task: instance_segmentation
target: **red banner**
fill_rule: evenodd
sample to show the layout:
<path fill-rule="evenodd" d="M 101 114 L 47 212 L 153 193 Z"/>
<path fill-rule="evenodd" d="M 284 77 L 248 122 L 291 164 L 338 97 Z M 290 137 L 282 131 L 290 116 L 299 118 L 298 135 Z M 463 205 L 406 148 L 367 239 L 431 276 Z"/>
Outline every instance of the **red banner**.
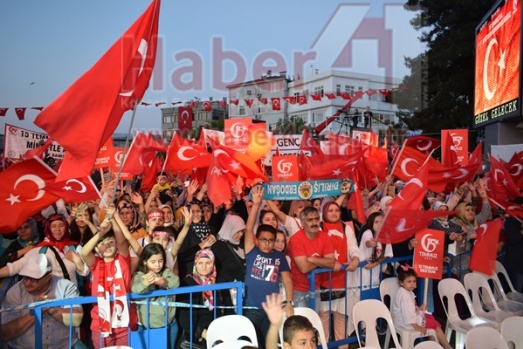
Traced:
<path fill-rule="evenodd" d="M 297 156 L 293 155 L 288 155 L 284 156 L 272 156 L 272 178 L 273 182 L 299 181 L 299 169 L 298 160 Z"/>
<path fill-rule="evenodd" d="M 250 137 L 249 129 L 249 125 L 253 124 L 251 118 L 236 118 L 234 119 L 225 119 L 224 124 L 224 131 L 225 135 L 224 144 L 228 147 L 235 150 L 240 152 L 245 153 L 249 145 Z"/>
<path fill-rule="evenodd" d="M 420 243 L 415 247 L 414 252 L 413 266 L 416 273 L 419 278 L 440 279 L 442 278 L 442 272 L 444 252 L 444 232 L 439 230 L 424 229 L 416 233 L 416 238 Z"/>
<path fill-rule="evenodd" d="M 441 130 L 441 135 L 442 163 L 448 166 L 464 165 L 468 165 L 468 129 L 452 129 L 450 130 Z M 444 150 L 448 150 L 455 153 L 456 159 L 457 164 L 450 164 L 448 157 L 449 152 Z"/>
<path fill-rule="evenodd" d="M 178 127 L 178 131 L 182 134 L 184 134 L 192 129 L 192 125 L 193 115 L 192 107 L 188 106 L 180 106 L 182 107 L 178 107 L 178 121 L 177 119 Z"/>

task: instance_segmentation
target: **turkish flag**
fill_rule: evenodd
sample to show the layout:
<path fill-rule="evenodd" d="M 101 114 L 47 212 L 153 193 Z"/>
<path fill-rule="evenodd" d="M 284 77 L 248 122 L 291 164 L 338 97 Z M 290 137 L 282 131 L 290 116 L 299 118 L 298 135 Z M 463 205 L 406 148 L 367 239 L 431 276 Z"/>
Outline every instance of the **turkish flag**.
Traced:
<path fill-rule="evenodd" d="M 54 182 L 56 178 L 56 174 L 38 158 L 33 158 L 12 165 L 7 169 L 0 173 L 0 211 L 3 217 L 0 221 L 0 233 L 6 234 L 16 231 L 28 218 L 57 201 L 58 197 L 52 194 L 47 191 L 47 183 Z"/>
<path fill-rule="evenodd" d="M 204 109 L 206 112 L 210 112 L 212 109 L 212 102 L 208 101 L 204 101 L 203 103 L 202 101 Z"/>
<path fill-rule="evenodd" d="M 304 129 L 303 132 L 300 143 L 300 150 L 305 151 L 311 152 L 313 154 L 319 154 L 323 155 L 324 154 L 320 147 L 316 142 L 310 135 L 307 129 Z"/>
<path fill-rule="evenodd" d="M 148 85 L 155 64 L 160 0 L 154 0 L 148 8 L 96 63 L 62 94 L 42 111 L 35 120 L 35 124 L 44 130 L 54 139 L 65 148 L 66 153 L 57 180 L 82 177 L 89 175 L 93 167 L 99 149 L 116 129 L 124 112 L 131 109 L 141 100 Z M 72 162 L 64 174 L 62 170 L 68 161 Z"/>
<path fill-rule="evenodd" d="M 259 103 L 261 103 L 265 105 L 268 104 L 268 98 L 264 97 L 261 97 L 257 99 L 261 102 Z"/>
<path fill-rule="evenodd" d="M 390 93 L 391 92 L 386 89 L 379 89 L 378 91 L 384 96 L 386 97 L 387 96 L 390 94 Z"/>
<path fill-rule="evenodd" d="M 509 162 L 505 165 L 514 182 L 520 190 L 523 190 L 523 151 L 515 152 Z"/>
<path fill-rule="evenodd" d="M 48 148 L 53 143 L 53 139 L 49 137 L 45 143 L 45 144 L 41 146 L 34 149 L 27 150 L 23 157 L 26 159 L 30 159 L 36 157 L 41 158 L 39 159 L 44 159 Z"/>
<path fill-rule="evenodd" d="M 363 91 L 355 91 L 353 94 L 353 99 L 356 100 L 362 97 L 364 93 Z"/>
<path fill-rule="evenodd" d="M 326 95 L 329 100 L 335 99 L 337 98 L 335 94 L 333 93 L 325 93 L 325 97 Z"/>
<path fill-rule="evenodd" d="M 438 148 L 441 144 L 440 140 L 434 138 L 423 136 L 415 136 L 408 138 L 405 142 L 405 146 L 413 148 L 421 152 L 426 154 L 430 154 L 433 150 Z"/>
<path fill-rule="evenodd" d="M 523 221 L 523 206 L 520 204 L 515 203 L 500 199 L 496 200 L 489 197 L 489 200 L 493 203 L 500 207 L 509 215 L 521 221 Z"/>
<path fill-rule="evenodd" d="M 442 142 L 442 146 L 441 150 L 442 160 L 442 164 L 448 167 L 452 166 L 456 166 L 458 163 L 457 154 L 454 149 L 454 145 L 453 138 L 451 135 L 449 130 L 441 130 Z M 468 163 L 468 157 L 467 160 Z"/>
<path fill-rule="evenodd" d="M 9 108 L 0 108 L 0 117 L 5 117 L 6 114 Z"/>
<path fill-rule="evenodd" d="M 52 194 L 53 194 L 67 202 L 72 203 L 101 199 L 101 195 L 92 180 L 90 176 L 81 178 L 75 179 L 69 179 L 65 181 L 57 183 L 53 181 L 47 183 L 47 191 Z"/>
<path fill-rule="evenodd" d="M 428 182 L 428 168 L 427 163 L 419 169 L 419 170 L 405 185 L 398 195 L 394 197 L 389 205 L 395 209 L 400 209 L 419 210 L 423 200 L 428 190 L 427 186 Z"/>
<path fill-rule="evenodd" d="M 192 107 L 188 106 L 180 106 L 182 107 L 178 107 L 178 131 L 183 134 L 184 134 L 188 132 L 192 129 L 193 113 Z"/>
<path fill-rule="evenodd" d="M 502 224 L 500 218 L 490 221 L 481 225 L 476 229 L 477 237 L 473 246 L 470 258 L 469 269 L 489 275 L 493 275 L 495 271 L 495 267 L 497 256 L 497 252 L 500 232 Z"/>
<path fill-rule="evenodd" d="M 166 102 L 159 102 L 154 104 L 156 105 L 154 106 L 158 107 L 158 106 L 166 104 Z"/>
<path fill-rule="evenodd" d="M 252 107 L 253 103 L 253 99 L 246 99 L 244 100 L 246 104 L 250 109 Z"/>
<path fill-rule="evenodd" d="M 219 163 L 216 157 L 213 156 L 210 161 L 210 163 L 207 174 L 206 181 L 208 189 L 207 194 L 212 203 L 217 207 L 222 204 L 227 202 L 232 199 L 232 188 L 230 180 L 226 177 L 225 172 L 226 174 L 227 170 L 223 169 Z"/>
<path fill-rule="evenodd" d="M 367 90 L 366 93 L 368 96 L 372 96 L 378 93 L 376 92 L 378 91 L 372 90 Z"/>
<path fill-rule="evenodd" d="M 296 98 L 293 96 L 285 96 L 287 97 L 282 97 L 282 99 L 286 101 L 292 105 L 294 105 L 296 102 Z"/>
<path fill-rule="evenodd" d="M 364 210 L 363 197 L 360 188 L 358 175 L 358 171 L 353 170 L 352 179 L 353 177 L 354 182 L 353 184 L 354 190 L 352 194 L 351 193 L 347 202 L 347 208 L 356 211 L 356 220 L 362 224 L 365 224 L 366 220 L 365 209 Z"/>
<path fill-rule="evenodd" d="M 144 106 L 149 106 L 153 104 L 151 103 L 143 102 L 139 103 Z"/>
<path fill-rule="evenodd" d="M 165 168 L 171 170 L 181 170 L 197 168 L 204 168 L 208 167 L 211 159 L 211 155 L 206 148 L 196 144 L 186 139 L 182 138 L 179 134 L 175 133 L 168 147 L 166 157 Z"/>
<path fill-rule="evenodd" d="M 363 148 L 363 146 L 359 139 L 355 139 L 350 137 L 331 133 L 326 136 L 329 140 L 327 144 L 329 153 L 329 155 L 351 155 L 360 152 Z"/>
<path fill-rule="evenodd" d="M 157 175 L 159 171 L 161 171 L 162 167 L 159 158 L 156 156 L 151 159 L 149 163 L 147 163 L 143 170 L 142 179 L 140 187 L 140 192 L 150 192 L 155 184 L 157 183 Z"/>
<path fill-rule="evenodd" d="M 308 170 L 306 178 L 314 180 L 325 179 L 331 179 L 335 178 L 342 179 L 352 177 L 352 172 L 355 170 L 362 159 L 363 154 L 365 150 L 363 150 L 359 153 L 343 156 L 330 155 L 316 154 L 310 157 L 309 160 L 312 166 Z"/>
<path fill-rule="evenodd" d="M 307 104 L 307 97 L 303 95 L 299 95 L 297 99 L 299 105 L 302 105 Z"/>
<path fill-rule="evenodd" d="M 212 157 L 215 158 L 215 163 L 219 165 L 219 168 L 223 170 L 225 173 L 229 173 L 247 179 L 255 179 L 259 178 L 266 182 L 270 182 L 257 163 L 250 157 L 242 153 L 221 145 L 215 142 L 211 141 L 211 145 L 213 149 Z"/>
<path fill-rule="evenodd" d="M 342 92 L 341 94 L 340 92 L 340 97 L 341 97 L 345 100 L 351 100 L 351 98 L 350 94 L 346 92 Z"/>
<path fill-rule="evenodd" d="M 390 154 L 392 159 L 394 159 L 395 158 L 398 153 L 399 155 L 400 147 L 393 141 L 391 144 Z"/>
<path fill-rule="evenodd" d="M 450 130 L 442 130 L 441 133 L 442 142 L 441 143 L 442 162 L 445 166 L 468 165 L 468 129 L 452 129 Z"/>
<path fill-rule="evenodd" d="M 402 210 L 391 208 L 386 214 L 383 220 L 380 232 L 378 233 L 377 240 L 384 244 L 393 244 L 405 241 L 411 239 L 419 231 L 426 228 L 431 220 L 436 217 L 452 215 L 458 213 L 455 211 L 435 211 L 431 210 L 427 211 L 413 210 L 404 209 Z"/>
<path fill-rule="evenodd" d="M 521 17 L 521 1 L 505 1 L 495 13 L 496 25 L 492 22 L 481 27 L 476 37 L 475 92 L 474 115 L 478 115 L 504 103 L 517 99 L 520 87 L 519 78 L 520 73 Z"/>
<path fill-rule="evenodd" d="M 368 146 L 368 151 L 364 153 L 363 161 L 364 161 L 365 172 L 368 180 L 372 180 L 373 178 L 377 178 L 380 182 L 384 181 L 389 171 L 388 154 L 387 148 Z"/>
<path fill-rule="evenodd" d="M 25 114 L 26 108 L 17 107 L 16 109 L 15 107 L 15 111 L 17 116 L 19 120 L 24 120 L 25 116 Z"/>
<path fill-rule="evenodd" d="M 239 100 L 237 99 L 230 99 L 230 104 L 238 105 L 239 104 Z"/>
<path fill-rule="evenodd" d="M 280 98 L 276 97 L 275 98 L 271 98 L 272 110 L 275 111 L 280 111 L 281 109 L 281 105 Z"/>
<path fill-rule="evenodd" d="M 140 174 L 144 171 L 144 169 L 156 156 L 158 152 L 162 152 L 167 150 L 167 148 L 160 139 L 156 139 L 151 133 L 144 134 L 139 131 L 135 136 L 127 154 L 124 159 L 124 165 L 121 171 L 135 175 Z"/>
<path fill-rule="evenodd" d="M 314 101 L 321 101 L 321 97 L 322 98 L 320 94 L 312 94 L 311 97 Z"/>
<path fill-rule="evenodd" d="M 519 189 L 515 184 L 507 169 L 496 158 L 489 154 L 489 159 L 491 167 L 486 179 L 489 197 L 496 199 L 507 200 L 514 199 L 521 196 Z"/>
<path fill-rule="evenodd" d="M 227 106 L 226 101 L 222 99 L 223 100 L 219 100 L 218 103 L 220 106 L 221 107 L 225 109 Z"/>
<path fill-rule="evenodd" d="M 45 107 L 31 107 L 31 109 L 36 110 L 42 111 L 44 108 Z"/>

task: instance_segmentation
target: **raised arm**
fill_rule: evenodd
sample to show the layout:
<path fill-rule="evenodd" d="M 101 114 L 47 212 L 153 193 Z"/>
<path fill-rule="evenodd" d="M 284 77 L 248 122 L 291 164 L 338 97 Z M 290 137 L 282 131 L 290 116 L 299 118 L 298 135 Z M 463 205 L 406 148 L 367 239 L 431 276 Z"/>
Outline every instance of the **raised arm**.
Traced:
<path fill-rule="evenodd" d="M 273 200 L 266 200 L 267 203 L 271 211 L 275 214 L 278 219 L 283 224 L 285 224 L 286 221 L 288 216 L 283 212 L 279 209 Z"/>
<path fill-rule="evenodd" d="M 246 232 L 244 236 L 244 247 L 245 253 L 249 252 L 253 249 L 255 245 L 254 240 L 255 233 L 254 228 L 256 221 L 257 213 L 261 204 L 263 196 L 264 190 L 261 185 L 255 185 L 251 190 L 253 205 L 248 216 L 246 224 Z"/>
<path fill-rule="evenodd" d="M 89 268 L 93 267 L 95 263 L 95 257 L 93 252 L 101 237 L 107 233 L 111 229 L 111 225 L 106 214 L 106 217 L 100 226 L 100 228 L 97 233 L 93 235 L 93 236 L 83 247 L 81 252 L 84 261 Z"/>
<path fill-rule="evenodd" d="M 119 230 L 121 233 L 125 238 L 131 247 L 138 257 L 141 255 L 142 249 L 142 248 L 135 238 L 133 238 L 131 234 L 119 215 L 118 212 L 115 212 L 113 217 L 114 219 L 112 222 L 112 226 L 114 231 Z"/>
<path fill-rule="evenodd" d="M 184 217 L 184 225 L 182 229 L 179 233 L 177 238 L 171 248 L 171 254 L 175 257 L 177 256 L 180 249 L 189 231 L 189 228 L 191 224 L 192 220 L 192 212 L 187 209 L 187 207 L 183 207 L 182 209 L 182 213 Z"/>

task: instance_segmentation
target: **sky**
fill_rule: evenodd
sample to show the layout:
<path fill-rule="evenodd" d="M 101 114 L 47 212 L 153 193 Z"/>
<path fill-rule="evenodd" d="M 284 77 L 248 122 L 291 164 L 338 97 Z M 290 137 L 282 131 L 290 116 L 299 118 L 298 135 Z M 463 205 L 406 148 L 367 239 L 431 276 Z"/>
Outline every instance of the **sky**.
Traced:
<path fill-rule="evenodd" d="M 307 77 L 317 68 L 320 73 L 332 69 L 337 69 L 369 74 L 402 77 L 410 73 L 404 64 L 404 57 L 414 57 L 424 50 L 418 39 L 420 33 L 414 30 L 408 21 L 415 15 L 403 8 L 404 0 L 349 0 L 345 2 L 309 0 L 269 0 L 259 1 L 223 0 L 219 1 L 201 0 L 184 1 L 163 0 L 161 5 L 159 30 L 160 40 L 154 77 L 142 101 L 155 103 L 193 100 L 196 96 L 206 101 L 210 96 L 216 100 L 227 95 L 226 85 L 254 79 L 270 69 L 275 73 L 286 69 L 288 75 Z M 103 54 L 148 7 L 150 0 L 94 0 L 84 1 L 62 0 L 6 0 L 0 2 L 1 21 L 0 108 L 10 108 L 6 116 L 0 119 L 0 133 L 4 133 L 4 123 L 37 131 L 41 130 L 33 122 L 39 112 L 30 107 L 44 107 L 55 99 L 96 62 Z M 161 130 L 161 109 L 154 107 L 138 107 L 132 130 Z M 126 112 L 116 132 L 126 133 L 129 128 L 131 112 Z M 28 107 L 24 120 L 19 122 L 14 111 L 14 107 Z M 187 68 L 193 68 L 194 74 L 181 74 Z"/>

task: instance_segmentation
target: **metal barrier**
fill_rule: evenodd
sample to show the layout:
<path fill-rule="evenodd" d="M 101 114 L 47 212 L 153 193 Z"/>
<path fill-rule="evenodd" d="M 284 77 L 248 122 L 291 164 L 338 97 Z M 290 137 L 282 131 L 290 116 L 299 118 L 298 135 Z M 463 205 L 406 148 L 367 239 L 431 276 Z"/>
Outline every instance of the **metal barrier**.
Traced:
<path fill-rule="evenodd" d="M 211 285 L 199 286 L 181 287 L 169 290 L 156 291 L 146 294 L 138 294 L 130 293 L 127 295 L 129 300 L 134 303 L 145 304 L 149 307 L 152 304 L 181 307 L 188 307 L 193 309 L 199 306 L 192 303 L 192 296 L 190 296 L 190 303 L 168 302 L 150 302 L 150 298 L 157 297 L 167 297 L 183 294 L 192 294 L 210 290 L 214 292 L 214 298 L 217 299 L 216 292 L 222 290 L 236 289 L 236 305 L 233 307 L 237 314 L 243 315 L 243 304 L 244 284 L 241 282 L 231 282 L 227 283 L 220 283 Z M 47 301 L 34 303 L 12 309 L 1 309 L 5 311 L 24 309 L 30 309 L 35 317 L 35 348 L 42 348 L 42 309 L 52 307 L 64 307 L 76 305 L 91 304 L 97 304 L 97 297 L 90 296 L 88 297 L 81 297 Z M 166 331 L 158 333 L 165 333 L 165 335 L 150 334 L 157 329 L 146 329 L 142 335 L 138 336 L 136 332 L 129 332 L 129 346 L 136 348 L 146 348 L 167 347 L 167 336 Z M 71 324 L 69 327 L 69 347 L 72 347 L 71 339 L 74 329 Z M 213 309 L 215 319 L 218 315 L 218 306 Z M 190 336 L 190 343 L 193 343 L 192 335 L 193 331 L 191 327 Z M 72 317 L 72 312 L 73 308 L 70 308 L 70 317 Z M 190 314 L 192 323 L 192 310 Z"/>

